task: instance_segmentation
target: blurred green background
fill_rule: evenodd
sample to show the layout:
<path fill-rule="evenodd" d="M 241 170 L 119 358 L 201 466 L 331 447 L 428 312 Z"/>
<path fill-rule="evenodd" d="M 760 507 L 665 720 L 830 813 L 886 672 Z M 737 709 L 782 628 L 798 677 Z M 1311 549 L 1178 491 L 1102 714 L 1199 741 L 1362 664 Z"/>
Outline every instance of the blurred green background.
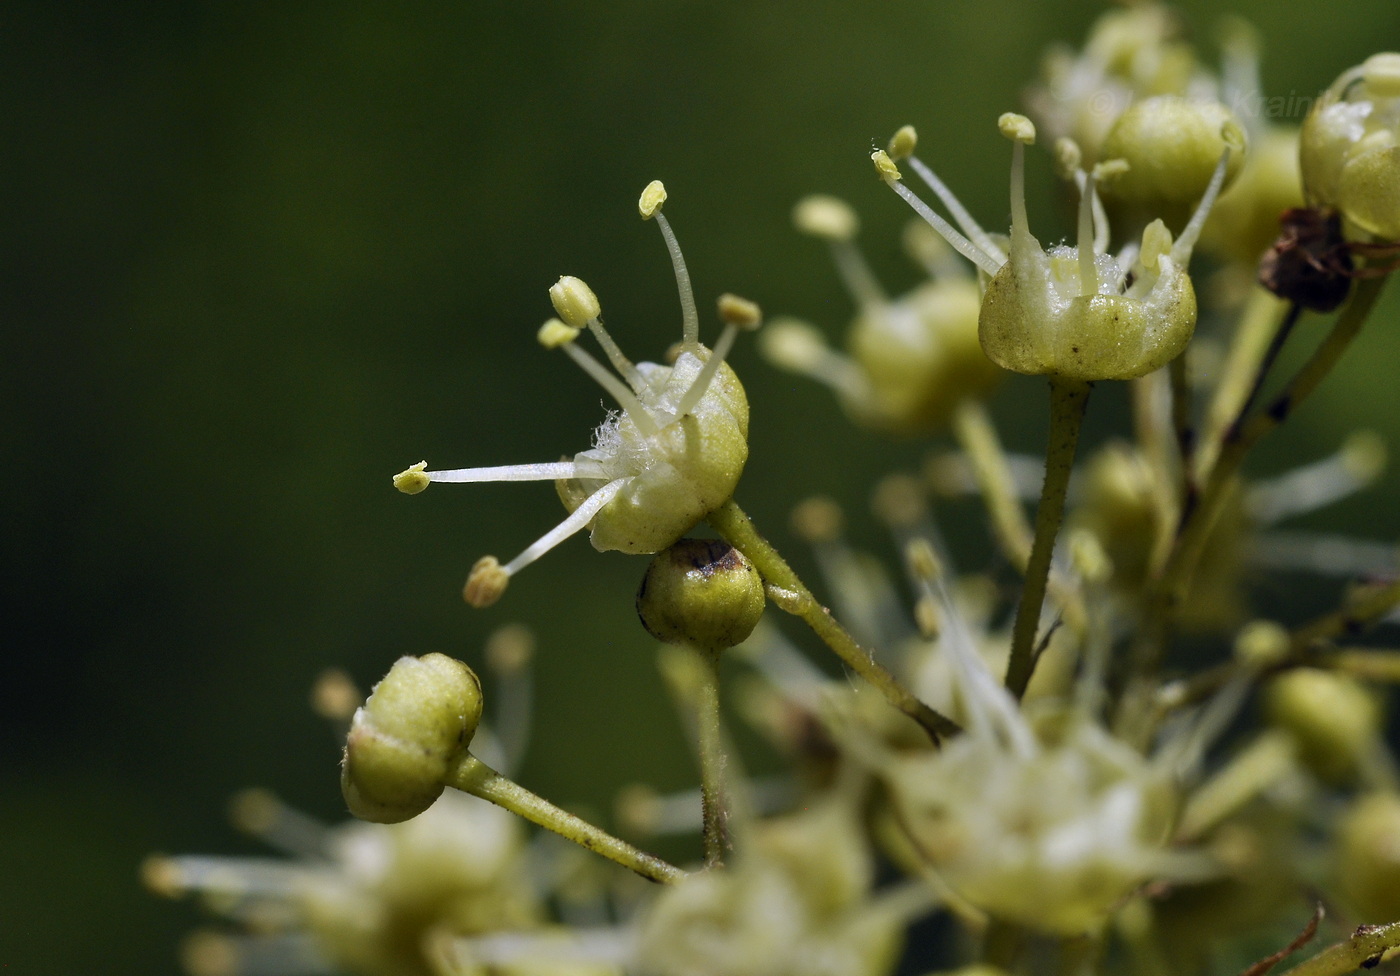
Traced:
<path fill-rule="evenodd" d="M 789 229 L 791 202 L 812 190 L 843 193 L 862 210 L 867 251 L 891 287 L 914 281 L 896 243 L 907 213 L 872 177 L 866 155 L 902 122 L 919 126 L 922 154 L 990 225 L 1006 218 L 1007 149 L 992 120 L 1015 106 L 1046 42 L 1080 40 L 1098 3 L 928 2 L 847 3 L 627 0 L 610 2 L 19 2 L 0 18 L 7 318 L 3 384 L 7 572 L 0 787 L 0 969 L 12 973 L 174 973 L 176 943 L 198 912 L 147 896 L 136 873 L 147 851 L 255 851 L 223 819 L 228 793 L 258 783 L 328 821 L 341 818 L 335 736 L 306 708 L 308 686 L 320 668 L 340 664 L 368 687 L 400 653 L 439 650 L 479 663 L 482 639 L 504 621 L 527 621 L 539 634 L 537 738 L 522 780 L 553 799 L 598 805 L 628 781 L 685 787 L 694 777 L 631 603 L 644 562 L 572 542 L 521 576 L 496 608 L 473 613 L 457 595 L 468 566 L 486 551 L 508 558 L 561 517 L 550 485 L 442 488 L 410 500 L 390 490 L 389 475 L 423 456 L 440 466 L 550 460 L 583 448 L 600 417 L 599 392 L 566 359 L 538 349 L 532 332 L 550 310 L 544 290 L 563 272 L 589 281 L 626 351 L 654 359 L 679 335 L 675 289 L 659 234 L 636 217 L 635 197 L 649 179 L 662 178 L 704 310 L 726 289 L 840 329 L 850 311 L 822 249 Z M 753 403 L 752 457 L 739 500 L 783 543 L 787 508 L 803 495 L 826 491 L 847 503 L 862 534 L 866 493 L 878 474 L 915 464 L 929 445 L 885 442 L 851 430 L 825 393 L 760 364 L 749 341 L 733 356 Z M 1400 33 L 1395 0 L 1356 0 L 1323 15 L 1315 3 L 1236 2 L 1266 38 L 1265 93 L 1308 95 Z M 1395 383 L 1400 295 L 1395 289 L 1344 369 L 1261 455 L 1260 471 L 1331 451 L 1349 428 L 1372 425 L 1400 444 Z M 1396 478 L 1310 524 L 1391 540 L 1400 535 Z M 1041 450 L 1045 392 L 1029 381 L 1011 384 L 996 410 L 1013 448 Z M 1033 223 L 1051 238 L 1050 167 L 1036 157 Z M 1121 427 L 1112 393 L 1096 404 L 1095 431 Z M 1212 3 L 1181 4 L 1208 42 Z M 1301 598 L 1325 607 L 1337 584 L 1309 584 Z"/>

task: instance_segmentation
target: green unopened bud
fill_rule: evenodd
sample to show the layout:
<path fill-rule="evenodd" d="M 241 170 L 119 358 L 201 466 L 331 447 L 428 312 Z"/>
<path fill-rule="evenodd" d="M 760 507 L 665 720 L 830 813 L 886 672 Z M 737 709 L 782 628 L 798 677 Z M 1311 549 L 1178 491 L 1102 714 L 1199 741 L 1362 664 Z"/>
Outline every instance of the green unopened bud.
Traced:
<path fill-rule="evenodd" d="M 1373 752 L 1383 717 L 1381 708 L 1375 697 L 1355 679 L 1339 673 L 1309 668 L 1298 668 L 1278 676 L 1270 682 L 1265 691 L 1266 711 L 1271 721 L 1289 731 L 1297 738 L 1302 761 L 1319 776 L 1333 782 L 1350 779 Z"/>
<path fill-rule="evenodd" d="M 713 652 L 737 645 L 751 634 L 765 608 L 764 584 L 758 572 L 740 552 L 721 540 L 683 539 L 653 557 L 637 594 L 637 612 L 648 632 L 665 643 L 690 645 Z"/>
<path fill-rule="evenodd" d="M 1230 150 L 1225 186 L 1229 185 L 1244 163 L 1247 140 L 1244 127 L 1234 113 L 1219 103 L 1196 101 L 1165 94 L 1136 102 L 1119 117 L 1106 136 L 1100 157 L 1106 159 L 1124 159 L 1129 168 L 1101 187 L 1105 203 L 1137 214 L 1140 223 L 1160 216 L 1171 227 L 1180 231 L 1205 192 L 1223 152 Z"/>
<path fill-rule="evenodd" d="M 1381 923 L 1400 917 L 1400 796 L 1387 792 L 1360 797 L 1343 818 L 1338 832 L 1336 862 L 1338 887 L 1358 921 L 1364 923 Z"/>
<path fill-rule="evenodd" d="M 352 814 L 366 821 L 395 824 L 415 817 L 430 807 L 444 789 L 444 779 L 450 763 L 465 753 L 482 715 L 482 694 L 478 678 L 469 667 L 442 654 L 432 653 L 419 658 L 406 656 L 399 659 L 354 716 L 347 738 L 342 765 L 341 783 L 343 796 Z"/>
<path fill-rule="evenodd" d="M 549 296 L 557 314 L 567 325 L 576 329 L 584 329 L 589 321 L 601 315 L 600 303 L 592 290 L 579 277 L 561 276 L 549 290 Z"/>
<path fill-rule="evenodd" d="M 1400 53 L 1381 53 L 1341 75 L 1315 105 L 1304 124 L 1300 142 L 1300 156 L 1305 193 L 1311 205 L 1340 211 L 1347 237 L 1389 242 L 1400 241 Z"/>

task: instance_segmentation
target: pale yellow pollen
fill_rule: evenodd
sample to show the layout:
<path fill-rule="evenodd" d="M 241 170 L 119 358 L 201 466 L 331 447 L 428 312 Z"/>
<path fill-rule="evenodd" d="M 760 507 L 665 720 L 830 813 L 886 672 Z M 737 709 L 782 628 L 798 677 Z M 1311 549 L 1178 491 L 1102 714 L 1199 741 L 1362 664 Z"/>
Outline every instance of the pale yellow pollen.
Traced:
<path fill-rule="evenodd" d="M 1343 444 L 1340 452 L 1343 465 L 1348 474 L 1358 482 L 1368 484 L 1376 479 L 1384 470 L 1386 463 L 1386 447 L 1384 439 L 1374 431 L 1362 430 L 1351 433 Z"/>
<path fill-rule="evenodd" d="M 430 483 L 430 479 L 425 472 L 426 466 L 426 461 L 420 461 L 394 476 L 393 481 L 394 487 L 405 494 L 417 494 L 426 489 Z"/>
<path fill-rule="evenodd" d="M 918 599 L 914 606 L 914 613 L 915 623 L 921 636 L 927 640 L 932 640 L 938 637 L 942 624 L 942 613 L 935 599 L 929 594 L 925 594 Z"/>
<path fill-rule="evenodd" d="M 828 496 L 814 496 L 799 502 L 792 510 L 790 521 L 792 528 L 801 538 L 810 543 L 821 543 L 834 541 L 839 538 L 843 529 L 843 514 L 839 505 Z"/>
<path fill-rule="evenodd" d="M 473 566 L 463 589 L 463 598 L 469 604 L 478 609 L 490 606 L 499 600 L 509 584 L 509 576 L 499 562 L 496 557 L 488 555 L 480 558 Z"/>
<path fill-rule="evenodd" d="M 537 340 L 545 349 L 556 349 L 573 342 L 581 332 L 580 328 L 575 328 L 556 318 L 551 318 L 544 323 L 537 332 Z"/>
<path fill-rule="evenodd" d="M 757 329 L 762 321 L 762 313 L 760 308 L 755 302 L 730 293 L 725 293 L 719 296 L 717 304 L 720 318 L 725 324 L 735 326 L 750 331 Z"/>
<path fill-rule="evenodd" d="M 1140 261 L 1144 268 L 1152 272 L 1157 272 L 1160 257 L 1171 252 L 1172 244 L 1172 235 L 1160 218 L 1155 220 L 1144 229 L 1140 254 Z"/>
<path fill-rule="evenodd" d="M 887 182 L 901 181 L 902 177 L 898 168 L 888 153 L 884 150 L 877 150 L 871 154 L 871 160 L 875 167 L 878 177 Z"/>
<path fill-rule="evenodd" d="M 906 124 L 898 129 L 891 138 L 888 147 L 888 153 L 895 162 L 912 156 L 916 149 L 918 139 L 915 127 Z"/>
<path fill-rule="evenodd" d="M 1082 162 L 1082 152 L 1079 146 L 1072 138 L 1062 137 L 1056 140 L 1054 147 L 1054 154 L 1058 173 L 1062 179 L 1070 179 L 1081 166 Z"/>
<path fill-rule="evenodd" d="M 876 485 L 872 499 L 872 509 L 876 516 L 888 525 L 895 528 L 911 528 L 920 522 L 927 514 L 924 492 L 916 479 L 908 475 L 896 474 L 887 476 Z"/>
<path fill-rule="evenodd" d="M 1113 570 L 1112 561 L 1105 551 L 1097 535 L 1087 529 L 1079 529 L 1069 534 L 1067 547 L 1072 565 L 1080 577 L 1087 582 L 1094 584 L 1104 584 L 1111 578 Z"/>
<path fill-rule="evenodd" d="M 518 623 L 505 625 L 492 633 L 488 638 L 484 649 L 487 661 L 496 673 L 507 674 L 517 672 L 526 667 L 534 655 L 535 641 L 533 633 L 528 627 Z"/>
<path fill-rule="evenodd" d="M 1005 113 L 998 118 L 998 127 L 1003 136 L 1011 140 L 1028 145 L 1034 144 L 1036 137 L 1036 130 L 1034 124 L 1026 116 L 1015 113 Z"/>
<path fill-rule="evenodd" d="M 906 559 L 911 572 L 917 579 L 930 582 L 940 577 L 942 573 L 942 567 L 937 555 L 928 540 L 920 538 L 911 540 L 906 547 Z"/>
<path fill-rule="evenodd" d="M 321 717 L 333 721 L 349 721 L 356 709 L 365 697 L 347 673 L 339 668 L 329 668 L 322 671 L 314 681 L 311 692 L 311 705 L 314 712 Z"/>
<path fill-rule="evenodd" d="M 143 883 L 153 893 L 169 898 L 179 898 L 188 891 L 183 874 L 175 861 L 162 855 L 153 855 L 144 859 L 140 867 L 140 876 Z"/>
<path fill-rule="evenodd" d="M 239 829 L 255 836 L 269 832 L 277 822 L 282 808 L 280 801 L 268 790 L 260 788 L 248 788 L 236 793 L 230 803 L 229 813 L 231 822 Z"/>
<path fill-rule="evenodd" d="M 802 233 L 829 241 L 845 241 L 853 239 L 859 230 L 858 216 L 852 207 L 840 198 L 825 194 L 812 194 L 801 199 L 794 207 L 792 215 L 794 226 Z"/>
<path fill-rule="evenodd" d="M 549 295 L 556 312 L 565 323 L 577 329 L 585 328 L 589 321 L 601 315 L 600 303 L 592 290 L 579 277 L 562 275 L 549 290 Z"/>
<path fill-rule="evenodd" d="M 1115 158 L 1097 163 L 1092 170 L 1095 181 L 1101 184 L 1114 180 L 1126 173 L 1132 168 L 1128 160 L 1121 158 Z"/>
<path fill-rule="evenodd" d="M 638 203 L 639 212 L 644 220 L 651 219 L 662 206 L 667 198 L 667 193 L 662 182 L 658 180 L 653 180 L 643 190 Z"/>

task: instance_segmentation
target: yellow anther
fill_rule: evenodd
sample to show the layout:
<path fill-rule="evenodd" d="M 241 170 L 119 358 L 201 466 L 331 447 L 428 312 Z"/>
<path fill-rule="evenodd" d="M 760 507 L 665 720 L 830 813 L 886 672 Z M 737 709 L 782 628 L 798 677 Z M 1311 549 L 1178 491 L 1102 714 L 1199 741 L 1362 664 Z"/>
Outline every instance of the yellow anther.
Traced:
<path fill-rule="evenodd" d="M 843 527 L 843 514 L 838 504 L 828 496 L 814 496 L 799 502 L 792 511 L 790 521 L 793 530 L 808 543 L 832 542 L 840 537 Z"/>
<path fill-rule="evenodd" d="M 998 127 L 1002 135 L 1011 140 L 1028 145 L 1034 144 L 1036 136 L 1036 130 L 1034 124 L 1026 116 L 1015 113 L 1005 113 L 998 118 Z"/>
<path fill-rule="evenodd" d="M 941 630 L 942 616 L 939 606 L 932 596 L 924 595 L 917 600 L 914 607 L 914 614 L 915 622 L 921 637 L 927 640 L 932 640 L 938 637 Z"/>
<path fill-rule="evenodd" d="M 1161 219 L 1156 219 L 1144 229 L 1140 254 L 1140 260 L 1144 268 L 1152 272 L 1157 272 L 1160 257 L 1171 252 L 1173 242 L 1171 233 Z"/>
<path fill-rule="evenodd" d="M 1054 154 L 1058 173 L 1062 179 L 1071 179 L 1081 166 L 1082 162 L 1082 152 L 1079 146 L 1074 140 L 1067 137 L 1061 137 L 1054 143 Z"/>
<path fill-rule="evenodd" d="M 463 598 L 470 605 L 477 608 L 487 607 L 497 602 L 508 586 L 509 576 L 496 558 L 488 555 L 481 558 L 474 564 L 463 590 Z"/>
<path fill-rule="evenodd" d="M 889 142 L 888 153 L 893 160 L 897 161 L 910 157 L 915 151 L 917 144 L 917 133 L 913 125 L 904 125 L 896 131 Z"/>
<path fill-rule="evenodd" d="M 1093 175 L 1096 181 L 1102 184 L 1120 177 L 1131 169 L 1130 163 L 1126 159 L 1116 158 L 1097 163 L 1093 169 Z"/>
<path fill-rule="evenodd" d="M 854 210 L 844 201 L 836 197 L 824 194 L 814 194 L 800 199 L 794 208 L 792 216 L 795 227 L 804 234 L 831 241 L 846 241 L 854 238 L 859 228 L 859 220 Z"/>
<path fill-rule="evenodd" d="M 906 548 L 906 557 L 911 573 L 917 578 L 924 581 L 933 581 L 941 576 L 942 570 L 941 563 L 931 544 L 926 539 L 919 538 L 910 541 Z"/>
<path fill-rule="evenodd" d="M 545 349 L 555 349 L 570 343 L 579 335 L 581 330 L 570 326 L 557 318 L 551 318 L 542 325 L 537 333 L 537 340 Z"/>
<path fill-rule="evenodd" d="M 1368 484 L 1376 479 L 1385 469 L 1387 452 L 1384 439 L 1374 431 L 1362 430 L 1351 433 L 1341 447 L 1341 458 L 1346 471 L 1358 482 Z"/>
<path fill-rule="evenodd" d="M 601 315 L 600 303 L 594 293 L 580 278 L 565 275 L 561 277 L 549 290 L 550 299 L 559 317 L 570 326 L 579 329 L 586 327 L 589 321 Z"/>
<path fill-rule="evenodd" d="M 885 150 L 877 150 L 870 156 L 880 178 L 887 182 L 900 181 L 902 177 L 898 168 Z"/>
<path fill-rule="evenodd" d="M 394 476 L 393 483 L 394 487 L 405 494 L 416 494 L 426 489 L 431 481 L 425 472 L 426 466 L 426 461 L 420 461 Z"/>
<path fill-rule="evenodd" d="M 1070 534 L 1067 541 L 1071 564 L 1082 579 L 1089 583 L 1098 584 L 1106 583 L 1112 576 L 1113 564 L 1096 534 L 1086 529 L 1078 529 Z"/>
<path fill-rule="evenodd" d="M 644 220 L 651 219 L 662 206 L 667 198 L 667 193 L 662 182 L 658 180 L 652 180 L 646 187 L 641 194 L 638 205 L 639 212 Z"/>
<path fill-rule="evenodd" d="M 724 293 L 718 297 L 718 310 L 721 320 L 728 325 L 733 325 L 748 331 L 752 331 L 758 328 L 762 321 L 762 311 L 756 303 L 731 293 Z"/>

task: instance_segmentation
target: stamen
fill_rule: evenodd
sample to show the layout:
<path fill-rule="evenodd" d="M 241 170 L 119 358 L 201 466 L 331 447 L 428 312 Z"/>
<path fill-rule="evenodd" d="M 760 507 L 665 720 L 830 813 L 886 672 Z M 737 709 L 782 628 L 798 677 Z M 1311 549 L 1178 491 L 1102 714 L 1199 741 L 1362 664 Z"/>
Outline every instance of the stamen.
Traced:
<path fill-rule="evenodd" d="M 503 567 L 504 574 L 508 577 L 513 575 L 562 542 L 586 527 L 587 523 L 631 481 L 630 476 L 611 481 L 594 492 L 561 523 L 534 543 Z"/>
<path fill-rule="evenodd" d="M 141 867 L 142 878 L 149 889 L 168 897 L 176 897 L 193 892 L 239 898 L 252 896 L 289 897 L 297 890 L 297 885 L 307 877 L 308 871 L 291 863 L 269 859 L 199 856 L 157 857 L 147 858 Z"/>
<path fill-rule="evenodd" d="M 210 931 L 201 931 L 193 934 L 185 941 L 180 953 L 183 966 L 193 976 L 274 976 L 278 974 L 295 973 L 305 976 L 331 976 L 339 970 L 321 955 L 310 936 L 302 933 L 271 933 L 249 936 Z"/>
<path fill-rule="evenodd" d="M 866 375 L 854 361 L 830 348 L 819 331 L 809 324 L 793 318 L 780 318 L 769 324 L 760 335 L 760 351 L 764 357 L 780 368 L 803 375 L 822 383 L 853 402 L 867 404 L 873 401 L 873 391 Z"/>
<path fill-rule="evenodd" d="M 940 563 L 931 544 L 925 539 L 914 539 L 905 548 L 906 561 L 912 581 L 922 596 L 934 602 L 942 610 L 939 644 L 952 659 L 961 689 L 963 702 L 969 714 L 968 732 L 975 735 L 994 735 L 999 731 L 1004 734 L 1012 751 L 1021 758 L 1030 759 L 1037 753 L 1034 735 L 1014 700 L 987 668 L 981 657 L 967 621 L 951 597 L 944 582 Z"/>
<path fill-rule="evenodd" d="M 579 465 L 570 461 L 468 468 L 436 471 L 419 471 L 431 481 L 438 483 L 473 483 L 550 481 L 590 476 L 579 472 Z M 410 471 L 420 468 L 416 464 Z"/>
<path fill-rule="evenodd" d="M 1363 431 L 1351 435 L 1336 454 L 1251 487 L 1247 500 L 1248 514 L 1259 524 L 1270 525 L 1289 517 L 1322 508 L 1346 497 L 1372 484 L 1385 468 L 1385 450 L 1383 442 L 1373 432 Z"/>
<path fill-rule="evenodd" d="M 497 630 L 488 637 L 485 647 L 486 660 L 497 680 L 493 696 L 493 724 L 501 753 L 501 772 L 507 776 L 519 769 L 528 748 L 534 697 L 531 661 L 534 654 L 534 635 L 528 628 L 520 624 L 509 624 Z"/>
<path fill-rule="evenodd" d="M 313 859 L 326 858 L 330 833 L 327 827 L 319 821 L 287 805 L 268 790 L 254 788 L 241 791 L 235 795 L 230 806 L 230 819 L 237 828 L 261 840 L 273 848 L 292 856 Z"/>
<path fill-rule="evenodd" d="M 740 330 L 740 326 L 730 323 L 725 326 L 709 357 L 677 405 L 674 413 L 677 418 L 685 416 L 700 402 L 732 346 Z"/>
<path fill-rule="evenodd" d="M 1342 577 L 1393 577 L 1400 572 L 1400 554 L 1395 545 L 1328 534 L 1274 531 L 1259 534 L 1249 551 L 1250 563 L 1264 568 L 1293 571 L 1303 570 L 1327 576 Z"/>
<path fill-rule="evenodd" d="M 603 349 L 613 366 L 623 377 L 635 393 L 640 394 L 644 388 L 644 383 L 634 364 L 625 356 L 607 331 L 600 318 L 590 318 L 587 323 L 588 328 Z"/>
<path fill-rule="evenodd" d="M 1227 143 L 1226 148 L 1222 153 L 1205 193 L 1191 219 L 1178 238 L 1171 251 L 1171 257 L 1174 263 L 1183 268 L 1189 262 L 1192 251 L 1212 207 L 1223 185 L 1231 152 L 1237 148 Z M 1222 131 L 1222 138 L 1226 135 Z"/>
<path fill-rule="evenodd" d="M 659 432 L 659 425 L 635 394 L 591 355 L 571 342 L 562 347 L 567 355 L 612 396 L 623 410 L 634 422 L 643 435 L 649 437 Z"/>
<path fill-rule="evenodd" d="M 1098 278 L 1095 260 L 1092 202 L 1095 195 L 1095 180 L 1093 174 L 1086 174 L 1080 196 L 1078 211 L 1077 244 L 1079 275 L 1079 297 L 1090 296 L 1098 294 Z"/>
<path fill-rule="evenodd" d="M 957 251 L 989 275 L 995 275 L 1006 259 L 998 260 L 986 253 L 961 234 L 901 182 L 900 172 L 882 149 L 872 154 L 872 160 L 881 179 L 899 195 Z"/>
<path fill-rule="evenodd" d="M 653 213 L 671 257 L 683 314 L 683 344 L 689 348 L 699 343 L 699 320 L 689 274 L 677 240 L 664 214 L 658 209 Z"/>
<path fill-rule="evenodd" d="M 833 261 L 844 284 L 858 305 L 865 306 L 882 304 L 888 301 L 888 296 L 865 260 L 859 248 L 851 241 L 831 241 L 830 246 Z"/>
<path fill-rule="evenodd" d="M 953 193 L 931 168 L 916 156 L 910 156 L 908 160 L 909 164 L 940 200 L 966 235 L 981 250 L 1000 264 L 1006 262 L 1006 255 L 985 230 L 981 227 Z"/>

